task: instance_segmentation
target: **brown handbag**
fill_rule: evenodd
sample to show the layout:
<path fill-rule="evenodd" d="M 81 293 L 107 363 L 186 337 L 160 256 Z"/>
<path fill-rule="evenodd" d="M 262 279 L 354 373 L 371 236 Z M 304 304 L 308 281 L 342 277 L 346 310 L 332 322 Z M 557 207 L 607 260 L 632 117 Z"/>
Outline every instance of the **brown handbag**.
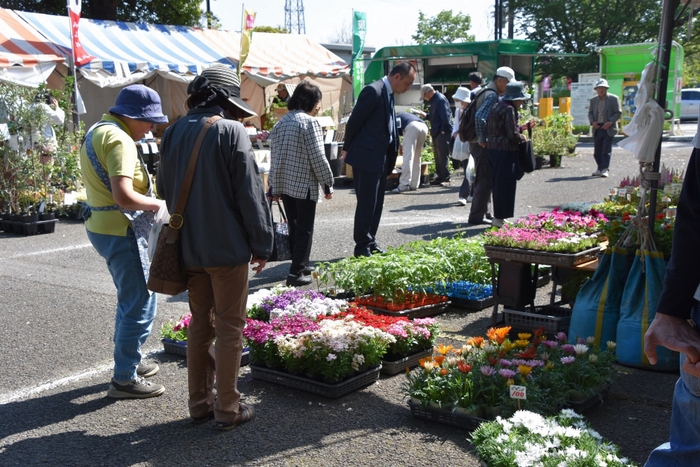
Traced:
<path fill-rule="evenodd" d="M 216 115 L 209 118 L 201 130 L 195 142 L 179 196 L 176 205 L 174 213 L 170 217 L 169 224 L 163 225 L 158 237 L 146 287 L 154 292 L 170 295 L 177 295 L 187 290 L 187 278 L 184 265 L 181 258 L 180 230 L 184 222 L 183 214 L 189 194 L 196 165 L 203 140 L 207 132 L 214 122 L 222 117 Z"/>

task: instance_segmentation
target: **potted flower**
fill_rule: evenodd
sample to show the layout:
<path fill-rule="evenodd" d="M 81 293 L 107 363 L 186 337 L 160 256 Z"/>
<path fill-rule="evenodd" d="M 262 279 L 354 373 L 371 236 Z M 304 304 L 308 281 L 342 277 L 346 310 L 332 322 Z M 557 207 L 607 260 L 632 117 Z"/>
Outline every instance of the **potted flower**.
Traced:
<path fill-rule="evenodd" d="M 625 458 L 620 456 L 616 446 L 606 441 L 586 422 L 582 416 L 570 409 L 564 409 L 555 415 L 547 417 L 526 410 L 518 411 L 508 418 L 483 423 L 471 434 L 471 441 L 482 464 L 487 467 L 526 465 L 545 465 L 549 466 L 568 465 L 575 459 L 575 465 L 605 465 L 611 467 L 619 467 L 633 465 Z"/>
<path fill-rule="evenodd" d="M 167 321 L 162 325 L 160 330 L 161 334 L 161 338 L 165 351 L 177 355 L 186 356 L 187 342 L 187 333 L 192 316 L 190 312 L 189 312 L 176 320 L 172 319 Z"/>
<path fill-rule="evenodd" d="M 257 320 L 266 321 L 286 315 L 302 314 L 309 317 L 314 318 L 320 315 L 337 313 L 345 309 L 348 305 L 347 301 L 331 299 L 321 293 L 308 290 L 301 290 L 291 287 L 277 286 L 270 290 L 264 288 L 249 296 L 247 306 L 247 317 Z"/>
<path fill-rule="evenodd" d="M 509 338 L 510 327 L 490 328 L 485 337 L 471 337 L 461 349 L 455 349 L 450 346 L 437 346 L 435 354 L 420 361 L 420 368 L 408 373 L 404 391 L 411 398 L 410 405 L 414 415 L 421 416 L 420 407 L 430 407 L 451 412 L 459 410 L 478 418 L 491 419 L 498 415 L 509 415 L 521 408 L 545 414 L 555 413 L 561 406 L 573 404 L 582 409 L 580 394 L 594 402 L 606 391 L 613 375 L 612 365 L 615 359 L 615 343 L 609 342 L 607 349 L 601 350 L 595 346 L 590 347 L 589 340 L 580 341 L 575 345 L 567 344 L 567 335 L 561 332 L 550 338 L 544 333 L 544 328 L 540 328 L 531 333 L 519 333 L 516 338 Z M 527 390 L 527 398 L 522 401 L 510 398 L 509 387 L 514 384 L 524 386 Z"/>

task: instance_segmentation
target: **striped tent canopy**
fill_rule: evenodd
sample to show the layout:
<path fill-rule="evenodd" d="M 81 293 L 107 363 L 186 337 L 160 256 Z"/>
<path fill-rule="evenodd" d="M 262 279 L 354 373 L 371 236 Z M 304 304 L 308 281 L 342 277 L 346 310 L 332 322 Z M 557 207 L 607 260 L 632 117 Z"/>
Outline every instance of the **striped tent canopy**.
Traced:
<path fill-rule="evenodd" d="M 222 63 L 235 68 L 235 62 L 228 59 L 202 36 L 200 30 L 191 27 L 81 19 L 79 33 L 81 43 L 87 53 L 95 57 L 91 62 L 77 68 L 85 78 L 101 87 L 118 87 L 137 82 L 155 75 L 159 75 L 171 80 L 187 82 L 204 69 L 214 63 Z M 63 51 L 66 57 L 70 56 L 71 48 L 68 17 L 24 12 L 16 12 L 44 35 L 52 43 Z"/>
<path fill-rule="evenodd" d="M 46 81 L 48 77 L 58 63 L 64 62 L 61 51 L 45 41 L 41 34 L 20 18 L 15 11 L 0 8 L 0 79 L 11 82 L 24 85 L 35 86 Z"/>
<path fill-rule="evenodd" d="M 274 82 L 301 76 L 310 76 L 326 78 L 336 78 L 348 75 L 351 67 L 339 57 L 305 35 L 266 33 L 254 32 L 248 57 L 240 71 L 254 77 L 262 77 L 271 78 Z M 237 63 L 240 51 L 240 34 L 229 31 L 207 30 L 197 31 L 202 34 L 226 56 Z"/>

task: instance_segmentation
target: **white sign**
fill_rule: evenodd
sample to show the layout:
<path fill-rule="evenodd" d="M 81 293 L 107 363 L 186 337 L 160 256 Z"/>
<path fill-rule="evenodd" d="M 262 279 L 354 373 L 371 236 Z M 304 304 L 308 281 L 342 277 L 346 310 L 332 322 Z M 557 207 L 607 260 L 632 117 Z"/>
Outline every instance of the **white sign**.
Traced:
<path fill-rule="evenodd" d="M 526 386 L 512 385 L 510 387 L 510 397 L 514 399 L 521 399 L 525 400 L 526 398 L 526 393 L 527 389 Z"/>
<path fill-rule="evenodd" d="M 595 97 L 596 93 L 594 89 L 594 82 L 571 83 L 571 114 L 574 118 L 573 125 L 589 125 L 588 115 L 589 107 L 591 98 Z"/>

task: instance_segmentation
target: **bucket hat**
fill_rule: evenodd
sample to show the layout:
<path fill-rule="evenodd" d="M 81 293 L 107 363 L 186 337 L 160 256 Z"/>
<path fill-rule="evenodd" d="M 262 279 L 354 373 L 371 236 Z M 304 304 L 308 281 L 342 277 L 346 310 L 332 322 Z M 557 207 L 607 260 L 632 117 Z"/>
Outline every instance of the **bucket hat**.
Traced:
<path fill-rule="evenodd" d="M 241 111 L 246 114 L 245 118 L 256 117 L 257 113 L 240 98 L 240 81 L 238 75 L 234 70 L 227 66 L 222 64 L 215 64 L 202 71 L 200 76 L 204 77 L 215 87 L 221 88 L 229 91 L 230 95 L 228 101 Z"/>
<path fill-rule="evenodd" d="M 525 92 L 524 87 L 522 83 L 517 81 L 506 84 L 505 94 L 502 98 L 502 100 L 507 101 L 526 100 L 530 99 L 530 95 Z"/>
<path fill-rule="evenodd" d="M 163 124 L 168 123 L 168 117 L 162 113 L 161 100 L 157 92 L 146 86 L 138 84 L 125 87 L 119 92 L 114 106 L 109 109 L 109 112 L 136 120 L 158 124 Z"/>
<path fill-rule="evenodd" d="M 609 86 L 607 81 L 608 80 L 600 78 L 595 84 L 594 89 L 600 87 L 609 88 Z"/>
<path fill-rule="evenodd" d="M 458 87 L 458 88 L 452 97 L 455 101 L 465 102 L 469 102 L 470 100 L 470 90 L 464 87 Z"/>
<path fill-rule="evenodd" d="M 506 79 L 510 82 L 514 82 L 515 80 L 515 73 L 512 68 L 505 66 L 501 67 L 499 67 L 496 71 L 496 76 L 501 77 Z"/>

